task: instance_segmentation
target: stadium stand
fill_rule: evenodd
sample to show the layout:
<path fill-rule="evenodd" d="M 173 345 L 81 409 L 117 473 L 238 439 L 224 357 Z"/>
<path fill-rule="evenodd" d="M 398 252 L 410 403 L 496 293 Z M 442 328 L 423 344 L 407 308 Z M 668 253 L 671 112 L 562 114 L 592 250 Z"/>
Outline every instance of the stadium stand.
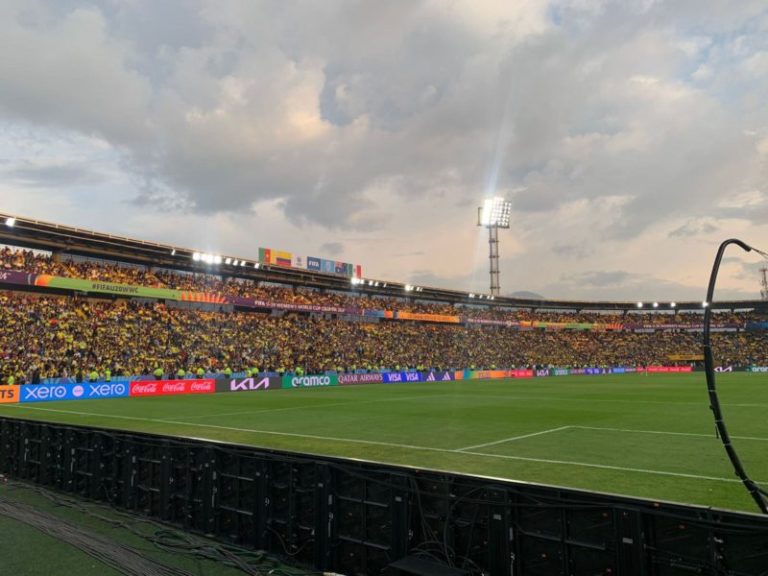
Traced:
<path fill-rule="evenodd" d="M 147 375 L 160 371 L 165 375 L 250 371 L 315 373 L 333 371 L 429 369 L 636 366 L 670 363 L 670 357 L 695 355 L 699 348 L 701 314 L 620 314 L 541 312 L 362 296 L 275 285 L 202 273 L 193 274 L 89 259 L 55 260 L 51 255 L 6 247 L 0 250 L 0 268 L 125 284 L 260 298 L 272 302 L 405 311 L 419 314 L 460 315 L 465 319 L 519 323 L 513 326 L 462 323 L 458 325 L 351 318 L 341 314 L 286 313 L 271 311 L 213 311 L 189 307 L 181 309 L 159 302 L 86 298 L 76 295 L 54 296 L 8 291 L 0 293 L 0 322 L 7 328 L 0 335 L 0 371 L 2 382 L 33 383 L 52 378 L 67 378 L 82 382 L 97 372 L 98 378 Z M 720 312 L 716 321 L 722 332 L 715 337 L 715 353 L 720 363 L 731 365 L 768 364 L 766 331 L 744 331 L 745 325 L 765 319 L 752 312 Z M 561 329 L 565 323 L 615 327 L 610 330 Z M 545 328 L 536 328 L 536 323 L 551 323 Z"/>

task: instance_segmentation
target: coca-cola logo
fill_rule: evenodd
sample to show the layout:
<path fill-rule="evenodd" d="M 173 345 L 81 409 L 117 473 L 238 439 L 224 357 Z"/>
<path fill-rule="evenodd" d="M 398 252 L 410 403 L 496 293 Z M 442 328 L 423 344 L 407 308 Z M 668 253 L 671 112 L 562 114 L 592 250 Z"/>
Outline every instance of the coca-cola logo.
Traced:
<path fill-rule="evenodd" d="M 211 390 L 211 386 L 210 383 L 204 382 L 193 382 L 190 388 L 191 391 L 202 391 L 206 392 Z"/>
<path fill-rule="evenodd" d="M 185 384 L 182 382 L 178 383 L 171 383 L 163 384 L 162 389 L 162 393 L 167 393 L 184 392 L 186 388 Z"/>
<path fill-rule="evenodd" d="M 153 394 L 157 393 L 157 384 L 148 384 L 144 385 L 140 384 L 135 384 L 132 388 L 132 392 L 136 393 L 149 394 Z"/>

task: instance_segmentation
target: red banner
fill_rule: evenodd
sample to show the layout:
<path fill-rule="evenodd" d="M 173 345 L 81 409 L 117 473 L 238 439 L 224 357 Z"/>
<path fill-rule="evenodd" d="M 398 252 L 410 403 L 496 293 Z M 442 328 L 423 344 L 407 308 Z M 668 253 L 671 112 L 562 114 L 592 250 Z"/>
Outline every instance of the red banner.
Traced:
<path fill-rule="evenodd" d="M 513 370 L 508 370 L 507 374 L 509 378 L 530 378 L 534 377 L 534 371 L 531 369 L 517 369 Z"/>
<path fill-rule="evenodd" d="M 134 381 L 130 383 L 130 396 L 152 396 L 163 395 L 194 394 L 215 393 L 215 379 L 191 379 L 189 380 L 138 381 Z"/>
<path fill-rule="evenodd" d="M 675 373 L 692 372 L 692 368 L 689 364 L 688 366 L 649 366 L 645 368 L 648 373 Z M 640 369 L 637 371 L 641 371 Z"/>

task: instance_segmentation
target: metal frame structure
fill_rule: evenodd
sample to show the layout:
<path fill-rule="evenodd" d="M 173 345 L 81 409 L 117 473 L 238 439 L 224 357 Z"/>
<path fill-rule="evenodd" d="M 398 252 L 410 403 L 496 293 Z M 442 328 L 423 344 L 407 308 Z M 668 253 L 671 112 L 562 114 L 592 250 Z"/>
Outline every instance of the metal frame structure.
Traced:
<path fill-rule="evenodd" d="M 498 228 L 509 229 L 510 225 L 511 204 L 499 196 L 485 200 L 483 206 L 478 207 L 478 226 L 486 227 L 489 232 L 489 258 L 490 294 L 494 299 L 500 295 L 499 239 L 498 238 Z"/>
<path fill-rule="evenodd" d="M 740 576 L 763 574 L 768 561 L 768 518 L 755 515 L 444 472 L 261 449 L 247 446 L 0 417 L 0 471 L 8 476 L 96 500 L 191 531 L 250 548 L 285 554 L 314 569 L 353 575 L 373 574 L 435 576 L 439 575 L 550 576 L 554 574 L 598 574 L 651 576 L 693 574 Z"/>
<path fill-rule="evenodd" d="M 523 299 L 494 296 L 494 301 L 473 299 L 468 292 L 424 286 L 418 293 L 406 292 L 407 284 L 393 281 L 380 282 L 378 286 L 367 283 L 352 286 L 348 278 L 304 270 L 263 265 L 258 268 L 222 265 L 212 269 L 191 260 L 195 250 L 168 244 L 150 242 L 37 220 L 0 212 L 0 243 L 66 254 L 85 256 L 120 262 L 188 271 L 207 272 L 281 284 L 393 297 L 416 297 L 420 299 L 460 304 L 484 305 L 526 309 L 534 312 L 552 310 L 577 312 L 594 310 L 599 311 L 628 312 L 637 311 L 637 301 L 583 301 Z M 758 300 L 724 301 L 712 303 L 713 310 L 743 310 L 752 309 L 768 313 L 768 301 Z M 676 311 L 701 310 L 701 301 L 678 301 L 675 307 Z M 661 302 L 658 310 L 671 310 L 669 303 Z M 16 219 L 13 227 L 3 224 L 9 218 Z M 249 257 L 243 260 L 255 262 Z"/>

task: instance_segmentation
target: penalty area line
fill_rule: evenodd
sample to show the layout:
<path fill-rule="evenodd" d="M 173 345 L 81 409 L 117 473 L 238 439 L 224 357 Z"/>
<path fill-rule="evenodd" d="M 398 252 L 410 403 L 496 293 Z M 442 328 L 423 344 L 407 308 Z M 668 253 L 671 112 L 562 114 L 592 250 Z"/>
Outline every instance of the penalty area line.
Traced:
<path fill-rule="evenodd" d="M 196 428 L 207 428 L 266 435 L 303 438 L 318 440 L 406 449 L 456 455 L 470 455 L 493 459 L 507 460 L 577 467 L 675 477 L 731 483 L 741 483 L 741 480 L 734 478 L 725 478 L 685 473 L 651 470 L 647 469 L 562 460 L 494 454 L 412 445 L 357 439 L 331 437 L 306 434 L 231 427 L 207 424 L 180 421 L 95 413 L 26 406 L 15 404 L 5 404 L 4 406 L 22 409 L 105 418 L 181 425 Z M 216 443 L 217 439 L 195 438 Z"/>
<path fill-rule="evenodd" d="M 465 452 L 477 449 L 515 441 L 533 437 L 565 430 L 570 428 L 573 426 L 561 426 L 561 427 L 540 431 L 528 434 L 511 437 L 499 440 L 481 444 L 456 449 L 455 452 Z"/>
<path fill-rule="evenodd" d="M 716 438 L 715 433 L 707 434 L 683 432 L 646 430 L 632 429 L 605 427 L 595 427 L 575 425 L 571 427 L 575 429 L 613 432 L 635 433 L 642 434 L 665 435 L 708 438 Z M 768 438 L 763 437 L 743 436 L 737 436 L 731 435 L 730 438 L 739 440 L 758 441 L 767 442 Z"/>

